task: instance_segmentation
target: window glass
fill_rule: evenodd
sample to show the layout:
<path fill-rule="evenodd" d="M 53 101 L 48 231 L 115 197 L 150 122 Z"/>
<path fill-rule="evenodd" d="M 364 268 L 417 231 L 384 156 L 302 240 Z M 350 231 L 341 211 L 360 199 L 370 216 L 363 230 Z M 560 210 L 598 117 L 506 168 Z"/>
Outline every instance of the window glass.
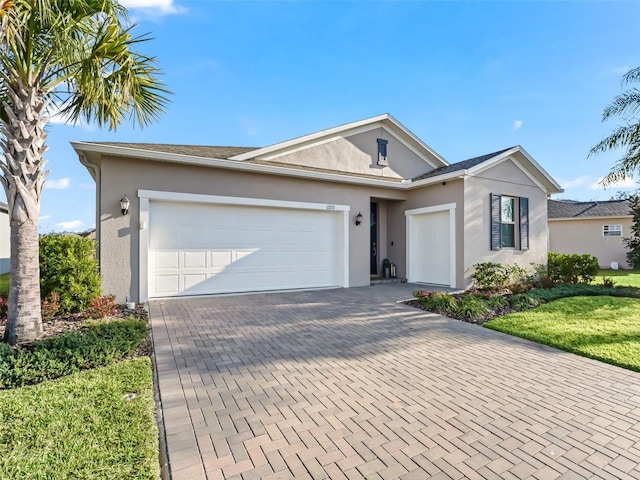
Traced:
<path fill-rule="evenodd" d="M 504 223 L 502 224 L 501 239 L 501 243 L 502 247 L 507 247 L 515 248 L 515 224 Z"/>
<path fill-rule="evenodd" d="M 513 197 L 509 197 L 503 196 L 501 199 L 501 218 L 502 222 L 515 222 L 515 200 Z"/>
<path fill-rule="evenodd" d="M 610 236 L 622 236 L 622 225 L 604 225 L 603 228 L 603 236 L 607 237 Z"/>

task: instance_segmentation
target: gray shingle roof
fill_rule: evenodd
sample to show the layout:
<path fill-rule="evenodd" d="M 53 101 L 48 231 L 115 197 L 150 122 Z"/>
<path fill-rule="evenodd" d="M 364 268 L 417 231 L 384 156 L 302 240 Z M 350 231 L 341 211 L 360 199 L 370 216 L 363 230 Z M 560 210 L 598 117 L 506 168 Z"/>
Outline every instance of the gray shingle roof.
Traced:
<path fill-rule="evenodd" d="M 476 157 L 472 158 L 443 167 L 434 170 L 414 178 L 413 181 L 421 180 L 427 178 L 435 177 L 441 175 L 457 171 L 464 170 L 474 167 L 491 159 L 515 147 L 510 147 L 499 151 Z"/>
<path fill-rule="evenodd" d="M 618 200 L 598 201 L 580 202 L 568 200 L 548 200 L 548 219 L 563 218 L 582 218 L 632 216 L 628 200 Z"/>
<path fill-rule="evenodd" d="M 94 142 L 98 144 L 152 151 L 156 152 L 177 154 L 204 158 L 225 159 L 250 151 L 258 149 L 258 147 L 241 147 L 219 146 L 180 145 L 166 144 L 136 143 L 110 142 Z"/>

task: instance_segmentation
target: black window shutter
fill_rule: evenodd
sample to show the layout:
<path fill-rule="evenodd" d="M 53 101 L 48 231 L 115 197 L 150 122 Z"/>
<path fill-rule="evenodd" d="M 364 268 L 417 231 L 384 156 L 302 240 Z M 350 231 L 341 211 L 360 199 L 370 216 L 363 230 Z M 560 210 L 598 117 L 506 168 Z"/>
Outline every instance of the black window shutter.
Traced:
<path fill-rule="evenodd" d="M 491 250 L 500 250 L 501 248 L 501 195 L 491 194 L 490 198 L 491 208 Z"/>
<path fill-rule="evenodd" d="M 519 208 L 520 212 L 519 219 L 520 246 L 520 250 L 529 250 L 529 209 L 528 198 L 524 197 L 519 197 Z"/>

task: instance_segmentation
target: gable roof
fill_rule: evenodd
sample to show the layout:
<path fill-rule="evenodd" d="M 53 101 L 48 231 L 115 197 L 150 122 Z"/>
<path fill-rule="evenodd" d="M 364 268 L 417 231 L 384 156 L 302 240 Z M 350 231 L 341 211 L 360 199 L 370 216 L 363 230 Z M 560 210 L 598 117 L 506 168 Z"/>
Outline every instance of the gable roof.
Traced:
<path fill-rule="evenodd" d="M 420 157 L 433 168 L 447 166 L 448 162 L 391 115 L 386 113 L 381 115 L 323 130 L 258 149 L 230 157 L 231 160 L 245 161 L 255 159 L 268 160 L 274 157 L 314 146 L 325 142 L 370 130 L 382 126 L 399 138 Z"/>
<path fill-rule="evenodd" d="M 611 217 L 617 217 L 632 216 L 628 200 L 617 200 L 581 202 L 568 200 L 548 200 L 548 219 L 565 219 Z"/>
<path fill-rule="evenodd" d="M 429 182 L 445 180 L 451 178 L 457 178 L 476 175 L 508 159 L 512 159 L 517 166 L 548 194 L 562 192 L 563 188 L 520 146 L 515 146 L 488 154 L 472 158 L 443 167 L 412 179 L 413 183 L 419 185 Z"/>
<path fill-rule="evenodd" d="M 472 158 L 445 166 L 414 178 L 413 181 L 419 180 L 462 170 L 467 170 L 483 163 L 503 153 L 516 147 L 511 147 L 496 152 Z"/>

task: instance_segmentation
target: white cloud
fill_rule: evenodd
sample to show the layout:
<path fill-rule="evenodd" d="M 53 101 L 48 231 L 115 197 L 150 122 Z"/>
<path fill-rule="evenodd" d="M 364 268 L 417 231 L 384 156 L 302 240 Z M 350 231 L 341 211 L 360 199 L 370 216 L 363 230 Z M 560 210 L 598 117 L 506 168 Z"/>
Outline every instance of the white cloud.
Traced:
<path fill-rule="evenodd" d="M 614 188 L 623 189 L 636 188 L 639 186 L 634 179 L 630 177 L 626 177 L 625 179 L 610 184 L 605 188 L 608 189 Z M 593 190 L 601 190 L 605 189 L 600 183 L 604 177 L 601 177 L 589 187 Z"/>
<path fill-rule="evenodd" d="M 589 185 L 593 183 L 593 177 L 586 175 L 584 175 L 572 180 L 560 180 L 559 182 L 561 186 L 565 189 L 569 189 Z"/>
<path fill-rule="evenodd" d="M 51 215 L 47 214 L 47 215 L 40 216 L 38 219 L 38 221 L 42 221 L 47 220 L 51 218 Z"/>
<path fill-rule="evenodd" d="M 522 127 L 523 123 L 521 120 L 515 120 L 513 123 L 513 128 L 514 130 L 518 130 Z"/>
<path fill-rule="evenodd" d="M 175 4 L 173 0 L 121 0 L 120 3 L 128 9 L 136 9 L 152 15 L 164 15 L 186 13 L 186 8 Z"/>
<path fill-rule="evenodd" d="M 62 190 L 68 188 L 70 184 L 70 179 L 68 178 L 62 178 L 58 180 L 47 180 L 44 187 L 46 189 L 55 189 Z"/>
<path fill-rule="evenodd" d="M 73 221 L 61 222 L 55 225 L 56 228 L 62 231 L 72 232 L 81 230 L 81 228 L 85 225 L 83 221 L 77 220 L 71 220 Z"/>

